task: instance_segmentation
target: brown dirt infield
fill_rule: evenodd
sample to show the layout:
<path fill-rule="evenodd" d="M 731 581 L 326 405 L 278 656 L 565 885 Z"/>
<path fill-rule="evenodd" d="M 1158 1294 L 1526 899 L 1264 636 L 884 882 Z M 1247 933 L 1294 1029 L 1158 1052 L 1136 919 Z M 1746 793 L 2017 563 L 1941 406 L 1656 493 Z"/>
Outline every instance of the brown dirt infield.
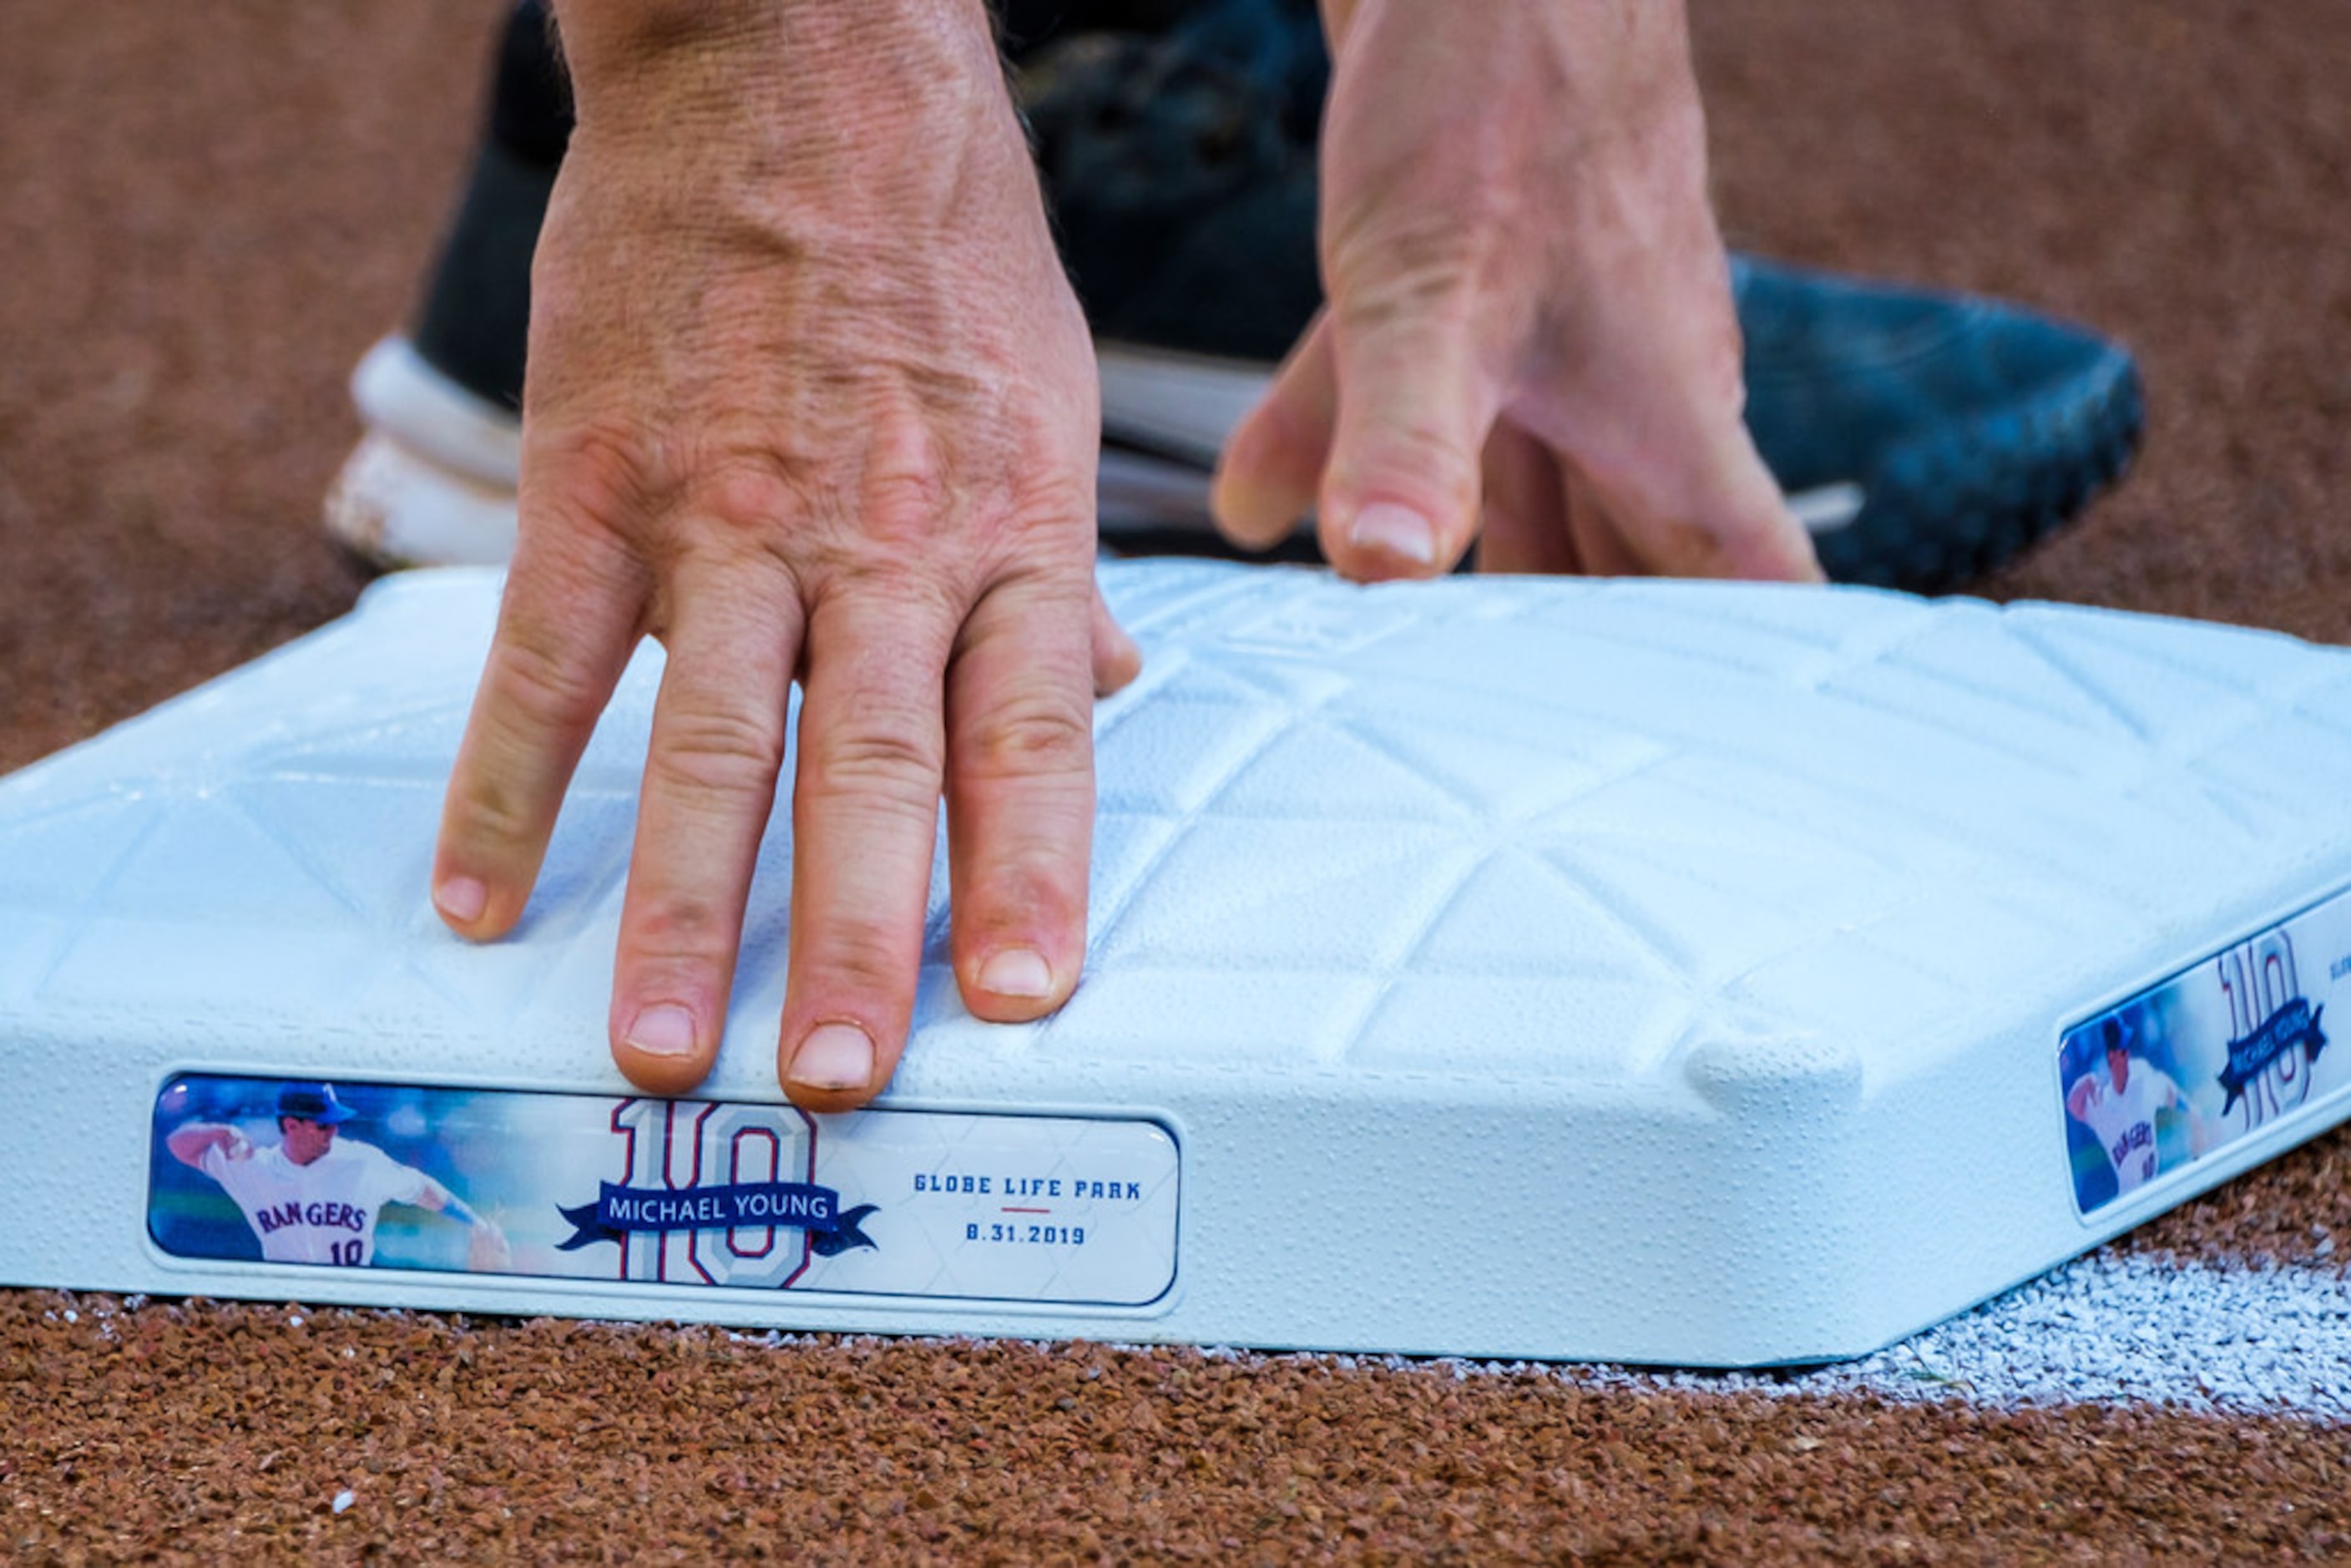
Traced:
<path fill-rule="evenodd" d="M 2022 1410 L 1600 1389 L 1549 1376 L 1010 1344 L 737 1342 L 719 1333 L 0 1294 L 0 1541 L 29 1559 L 327 1554 L 413 1559 L 760 1555 L 960 1561 L 1162 1558 L 2280 1560 L 2351 1555 L 2351 1442 L 2339 1428 L 2131 1409 Z M 354 431 L 340 383 L 361 348 L 402 313 L 470 136 L 491 0 L 351 7 L 266 0 L 112 7 L 16 0 L 0 66 L 0 763 L 19 767 L 339 614 L 360 583 L 317 532 L 317 498 Z M 2102 324 L 2142 351 L 2152 401 L 2147 455 L 2120 494 L 1983 591 L 2206 616 L 2351 642 L 2351 459 L 2337 431 L 2351 416 L 2351 11 L 2335 0 L 2095 0 L 1892 6 L 1878 0 L 1695 0 L 1727 226 L 1740 244 L 1784 257 L 2006 293 Z M 2178 1213 L 2124 1244 L 2207 1259 L 2318 1262 L 2325 1238 L 2351 1229 L 2350 1137 L 2338 1134 Z"/>

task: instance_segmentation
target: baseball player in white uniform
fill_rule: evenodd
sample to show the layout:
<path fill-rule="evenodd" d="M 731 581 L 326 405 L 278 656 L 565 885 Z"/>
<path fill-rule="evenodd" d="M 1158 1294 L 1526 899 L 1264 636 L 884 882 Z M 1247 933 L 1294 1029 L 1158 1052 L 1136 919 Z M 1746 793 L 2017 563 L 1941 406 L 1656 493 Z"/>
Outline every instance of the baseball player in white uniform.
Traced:
<path fill-rule="evenodd" d="M 2200 1154 L 2203 1142 L 2200 1116 L 2171 1079 L 2144 1058 L 2128 1053 L 2119 1020 L 2110 1017 L 2103 1023 L 2106 1073 L 2103 1083 L 2095 1070 L 2085 1071 L 2067 1092 L 2067 1113 L 2095 1133 L 2112 1164 L 2117 1182 L 2117 1197 L 2126 1195 L 2158 1174 L 2157 1113 L 2176 1107 L 2189 1118 L 2192 1146 Z"/>
<path fill-rule="evenodd" d="M 242 1209 L 268 1261 L 355 1266 L 372 1262 L 378 1214 L 386 1203 L 414 1205 L 442 1213 L 473 1228 L 473 1267 L 501 1267 L 506 1248 L 497 1228 L 420 1169 L 398 1162 L 373 1145 L 338 1136 L 338 1128 L 354 1114 L 328 1083 L 295 1083 L 283 1085 L 276 1102 L 281 1142 L 258 1149 L 235 1126 L 191 1122 L 170 1134 L 166 1145 L 175 1158 L 212 1177 Z"/>

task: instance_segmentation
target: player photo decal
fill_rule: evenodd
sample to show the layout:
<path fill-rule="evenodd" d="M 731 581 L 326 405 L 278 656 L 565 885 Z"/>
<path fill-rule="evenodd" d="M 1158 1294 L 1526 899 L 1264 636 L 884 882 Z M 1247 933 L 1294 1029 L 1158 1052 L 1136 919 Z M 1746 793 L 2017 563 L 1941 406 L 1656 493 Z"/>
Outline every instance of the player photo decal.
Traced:
<path fill-rule="evenodd" d="M 2340 1053 L 2329 1053 L 2326 1015 L 2332 990 L 2351 970 L 2351 894 L 2340 895 L 2209 958 L 2065 1032 L 2059 1062 L 2077 1210 L 2085 1217 L 2241 1139 L 2278 1126 L 2341 1090 L 2351 1078 Z"/>
<path fill-rule="evenodd" d="M 154 1113 L 148 1225 L 154 1245 L 178 1258 L 318 1267 L 406 1269 L 678 1285 L 1056 1303 L 1147 1304 L 1174 1282 L 1178 1157 L 1173 1139 L 1154 1122 L 879 1111 L 817 1119 L 789 1106 L 185 1074 L 164 1086 Z"/>

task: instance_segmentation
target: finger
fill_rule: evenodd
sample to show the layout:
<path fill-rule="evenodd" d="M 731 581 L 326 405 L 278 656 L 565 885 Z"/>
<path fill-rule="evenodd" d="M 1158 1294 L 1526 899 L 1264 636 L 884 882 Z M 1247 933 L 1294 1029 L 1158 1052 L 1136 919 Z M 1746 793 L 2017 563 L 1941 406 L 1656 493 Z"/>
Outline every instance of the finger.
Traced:
<path fill-rule="evenodd" d="M 1677 445 L 1677 465 L 1635 476 L 1604 476 L 1587 468 L 1579 476 L 1594 505 L 1573 509 L 1581 523 L 1604 517 L 1625 570 L 1679 577 L 1817 582 L 1824 580 L 1808 534 L 1788 507 L 1774 478 L 1761 462 L 1743 425 L 1737 423 Z"/>
<path fill-rule="evenodd" d="M 1123 689 L 1141 673 L 1144 656 L 1138 645 L 1115 619 L 1097 586 L 1092 591 L 1090 637 L 1093 693 L 1098 697 L 1106 697 Z"/>
<path fill-rule="evenodd" d="M 599 717 L 629 660 L 646 593 L 643 579 L 608 535 L 591 529 L 559 532 L 526 528 L 502 597 L 496 631 L 444 796 L 432 875 L 432 900 L 444 923 L 476 941 L 502 936 L 518 921 L 540 867 L 565 790 Z"/>
<path fill-rule="evenodd" d="M 1571 574 L 1584 569 L 1570 532 L 1566 493 L 1559 465 L 1547 446 L 1506 418 L 1497 423 L 1485 446 L 1481 461 L 1483 523 L 1479 539 L 1477 563 L 1480 572 Z"/>
<path fill-rule="evenodd" d="M 1039 1018 L 1068 998 L 1082 964 L 1094 785 L 1091 714 L 1086 687 L 1083 589 L 1040 573 L 999 585 L 981 601 L 965 628 L 948 676 L 947 790 L 955 967 L 964 1001 L 977 1017 L 1005 1023 Z"/>
<path fill-rule="evenodd" d="M 789 974 L 778 1061 L 784 1087 L 794 1103 L 811 1111 L 852 1110 L 885 1085 L 903 1050 L 918 971 L 944 768 L 943 683 L 956 618 L 946 602 L 925 603 L 908 586 L 883 591 L 851 583 L 816 603 L 803 649 L 806 681 L 793 800 L 794 858 Z"/>
<path fill-rule="evenodd" d="M 1649 576 L 1654 571 L 1646 560 L 1630 548 L 1603 494 L 1572 463 L 1560 465 L 1560 495 L 1571 543 L 1590 575 L 1612 577 Z"/>
<path fill-rule="evenodd" d="M 1474 538 L 1479 518 L 1481 454 L 1499 405 L 1499 382 L 1480 365 L 1472 327 L 1453 306 L 1405 295 L 1334 316 L 1332 349 L 1339 394 L 1330 456 L 1321 491 L 1320 537 L 1325 555 L 1343 574 L 1361 580 L 1434 576 L 1451 568 Z"/>
<path fill-rule="evenodd" d="M 1328 318 L 1319 315 L 1289 356 L 1264 397 L 1229 437 L 1220 457 L 1210 495 L 1211 514 L 1224 537 L 1245 549 L 1266 549 L 1282 541 L 1315 503 L 1327 460 L 1336 415 L 1336 387 Z"/>
<path fill-rule="evenodd" d="M 771 559 L 682 559 L 665 589 L 675 617 L 663 633 L 669 653 L 656 703 L 616 954 L 610 1027 L 613 1058 L 629 1080 L 653 1093 L 682 1094 L 705 1078 L 716 1056 L 734 977 L 746 901 L 785 751 L 789 677 L 799 652 L 801 616 L 796 583 Z"/>

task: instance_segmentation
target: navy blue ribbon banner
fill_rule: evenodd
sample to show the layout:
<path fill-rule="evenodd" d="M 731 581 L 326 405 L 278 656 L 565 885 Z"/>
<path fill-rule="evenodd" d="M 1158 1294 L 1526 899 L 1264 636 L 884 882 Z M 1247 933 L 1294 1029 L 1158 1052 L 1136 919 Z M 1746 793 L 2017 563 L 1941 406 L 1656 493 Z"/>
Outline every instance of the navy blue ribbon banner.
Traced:
<path fill-rule="evenodd" d="M 2254 1081 L 2285 1052 L 2299 1046 L 2305 1051 L 2305 1063 L 2314 1063 L 2327 1042 L 2319 1026 L 2325 1007 L 2314 1009 L 2306 998 L 2296 998 L 2281 1007 L 2249 1035 L 2229 1044 L 2229 1063 L 2217 1077 L 2227 1092 L 2221 1113 L 2232 1110 Z"/>
<path fill-rule="evenodd" d="M 575 1233 L 557 1247 L 566 1252 L 601 1242 L 621 1242 L 626 1234 L 780 1226 L 810 1231 L 812 1249 L 820 1256 L 832 1256 L 852 1248 L 876 1246 L 857 1226 L 875 1207 L 864 1204 L 843 1212 L 835 1189 L 801 1183 L 754 1183 L 686 1188 L 633 1187 L 606 1182 L 594 1204 L 558 1207 Z"/>

